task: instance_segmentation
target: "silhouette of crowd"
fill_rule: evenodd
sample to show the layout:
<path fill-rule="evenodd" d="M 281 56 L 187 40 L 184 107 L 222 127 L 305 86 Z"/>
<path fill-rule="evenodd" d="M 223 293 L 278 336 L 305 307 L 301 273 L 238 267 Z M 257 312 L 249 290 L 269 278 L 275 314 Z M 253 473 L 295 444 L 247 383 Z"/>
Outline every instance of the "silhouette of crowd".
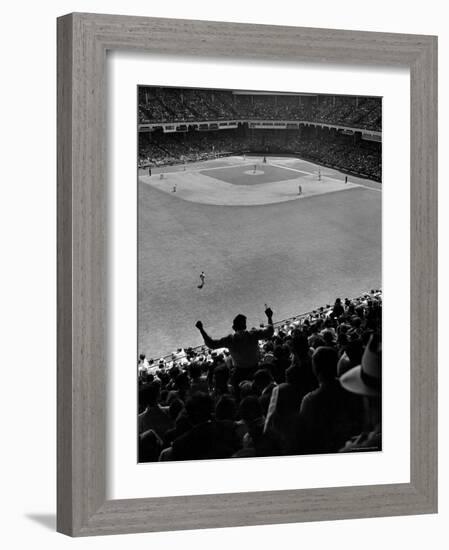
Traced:
<path fill-rule="evenodd" d="M 196 131 L 173 133 L 158 132 L 154 137 L 151 133 L 139 133 L 139 167 L 173 165 L 181 163 L 207 160 L 222 156 L 245 153 L 284 154 L 298 155 L 313 162 L 381 182 L 382 163 L 381 143 L 364 140 L 354 141 L 354 137 L 331 131 L 314 128 L 300 132 L 296 130 L 257 130 L 251 133 L 238 130 L 227 130 L 200 132 Z"/>
<path fill-rule="evenodd" d="M 231 334 L 214 338 L 199 320 L 195 325 L 204 339 L 204 346 L 197 348 L 179 348 L 168 357 L 157 360 L 149 359 L 142 352 L 138 361 L 139 397 L 138 431 L 139 435 L 139 462 L 168 461 L 366 451 L 381 451 L 381 341 L 382 295 L 378 289 L 355 299 L 336 299 L 333 305 L 324 306 L 308 314 L 274 324 L 272 309 L 266 308 L 266 321 L 258 327 L 248 328 L 246 316 L 239 314 L 233 319 Z"/>
<path fill-rule="evenodd" d="M 382 126 L 381 105 L 381 98 L 374 97 L 337 96 L 312 94 L 308 95 L 245 93 L 220 90 L 212 90 L 180 88 L 139 87 L 139 123 L 156 123 L 230 120 L 241 120 L 254 119 L 317 122 L 325 124 L 336 124 L 348 127 L 380 131 Z"/>

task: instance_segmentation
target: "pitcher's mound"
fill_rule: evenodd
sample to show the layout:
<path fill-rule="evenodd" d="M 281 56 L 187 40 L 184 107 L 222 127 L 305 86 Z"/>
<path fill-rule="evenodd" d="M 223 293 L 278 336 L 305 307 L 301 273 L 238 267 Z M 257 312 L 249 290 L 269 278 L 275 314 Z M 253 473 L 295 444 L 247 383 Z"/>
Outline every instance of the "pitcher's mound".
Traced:
<path fill-rule="evenodd" d="M 264 171 L 260 170 L 248 170 L 243 172 L 246 174 L 249 175 L 260 175 L 264 174 Z"/>

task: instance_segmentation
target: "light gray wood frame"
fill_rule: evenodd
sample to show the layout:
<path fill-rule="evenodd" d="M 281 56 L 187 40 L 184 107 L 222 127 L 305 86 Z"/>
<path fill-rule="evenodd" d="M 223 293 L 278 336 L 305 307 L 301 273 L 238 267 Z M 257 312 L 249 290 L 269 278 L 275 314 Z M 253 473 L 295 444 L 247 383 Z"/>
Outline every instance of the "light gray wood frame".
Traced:
<path fill-rule="evenodd" d="M 429 36 L 270 26 L 75 13 L 58 18 L 58 422 L 57 531 L 74 536 L 221 527 L 428 513 L 437 512 L 437 37 Z M 411 74 L 411 483 L 351 487 L 118 500 L 106 500 L 106 362 L 107 290 L 106 286 L 107 208 L 106 147 L 106 99 L 105 57 L 107 51 L 124 49 L 154 53 L 299 61 L 409 66 Z"/>

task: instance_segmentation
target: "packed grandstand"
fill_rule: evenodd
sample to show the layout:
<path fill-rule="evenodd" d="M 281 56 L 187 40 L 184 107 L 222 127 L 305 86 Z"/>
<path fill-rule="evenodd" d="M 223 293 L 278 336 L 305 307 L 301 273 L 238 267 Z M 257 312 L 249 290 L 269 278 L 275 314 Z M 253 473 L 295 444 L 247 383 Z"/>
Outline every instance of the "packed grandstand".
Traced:
<path fill-rule="evenodd" d="M 355 175 L 381 181 L 381 147 L 382 115 L 381 98 L 309 94 L 283 94 L 277 93 L 167 88 L 139 87 L 138 103 L 139 143 L 139 167 L 161 166 L 208 159 L 226 155 L 260 153 L 293 155 Z"/>
<path fill-rule="evenodd" d="M 178 349 L 165 358 L 155 359 L 141 355 L 138 362 L 139 382 L 139 462 L 324 453 L 381 450 L 381 346 L 382 294 L 378 289 L 370 292 L 354 299 L 339 299 L 312 312 L 273 324 L 271 308 L 266 309 L 268 322 L 258 327 L 247 329 L 244 316 L 238 315 L 234 320 L 234 335 L 227 347 L 218 347 L 228 339 L 212 340 L 205 332 L 200 321 L 196 326 L 202 332 L 206 345 L 199 348 Z M 242 357 L 256 359 L 252 365 L 242 364 Z M 258 343 L 256 349 L 249 349 L 254 341 Z"/>
<path fill-rule="evenodd" d="M 139 398 L 138 433 L 139 462 L 168 461 L 381 450 L 381 344 L 382 294 L 378 289 L 353 299 L 336 299 L 334 303 L 280 322 L 268 306 L 265 310 L 266 318 L 259 327 L 247 328 L 245 315 L 234 317 L 231 335 L 213 339 L 199 320 L 196 325 L 205 344 L 192 349 L 183 342 L 169 355 L 161 358 L 147 357 L 143 348 L 138 361 Z M 140 87 L 138 95 L 139 165 L 148 181 L 167 166 L 237 155 L 269 155 L 299 158 L 349 174 L 381 182 L 381 157 L 382 107 L 380 98 L 171 88 Z"/>

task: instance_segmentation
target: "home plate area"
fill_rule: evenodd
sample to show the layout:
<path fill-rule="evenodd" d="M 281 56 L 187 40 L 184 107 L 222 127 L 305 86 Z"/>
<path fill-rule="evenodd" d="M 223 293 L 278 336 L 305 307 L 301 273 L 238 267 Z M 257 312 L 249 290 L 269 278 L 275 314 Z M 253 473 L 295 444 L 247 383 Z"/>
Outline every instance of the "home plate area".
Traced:
<path fill-rule="evenodd" d="M 205 168 L 201 163 L 186 166 L 185 170 L 165 168 L 162 176 L 158 173 L 140 176 L 141 181 L 154 187 L 179 199 L 197 203 L 232 206 L 258 205 L 305 199 L 307 197 L 345 190 L 359 186 L 353 183 L 346 183 L 340 178 L 334 177 L 334 171 L 311 165 L 309 172 L 288 166 L 289 158 L 267 158 L 266 162 L 261 159 L 247 160 L 234 156 L 226 159 L 228 165 L 223 168 L 223 158 L 216 168 L 210 161 Z"/>

